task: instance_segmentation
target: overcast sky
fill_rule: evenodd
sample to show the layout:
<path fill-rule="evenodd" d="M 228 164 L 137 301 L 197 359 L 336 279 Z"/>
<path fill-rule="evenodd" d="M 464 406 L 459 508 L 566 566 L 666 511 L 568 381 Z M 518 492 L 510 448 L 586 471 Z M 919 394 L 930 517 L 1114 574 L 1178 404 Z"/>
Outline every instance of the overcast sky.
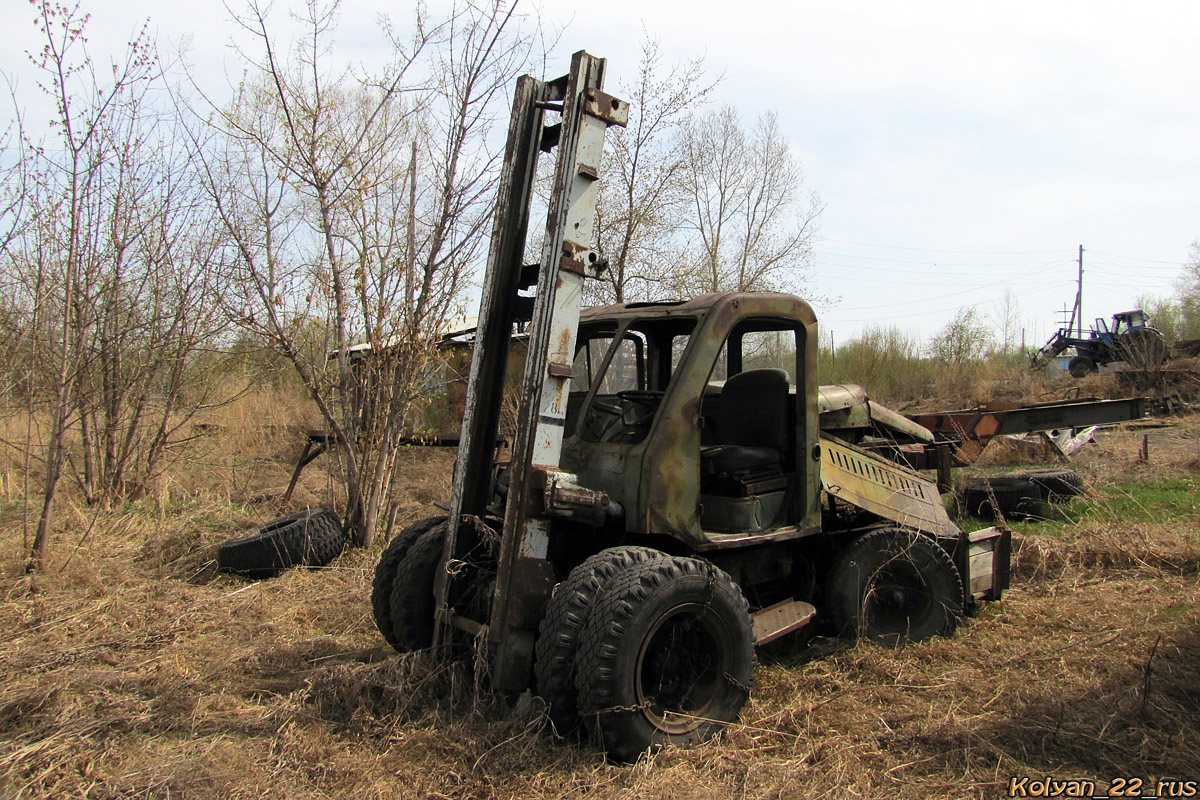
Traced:
<path fill-rule="evenodd" d="M 774 109 L 805 169 L 807 186 L 825 201 L 816 261 L 808 281 L 813 293 L 837 299 L 816 304 L 824 335 L 846 342 L 866 326 L 894 324 L 925 338 L 966 305 L 993 316 L 1008 290 L 1016 295 L 1031 344 L 1045 339 L 1074 298 L 1079 245 L 1084 247 L 1084 315 L 1087 320 L 1134 307 L 1142 294 L 1168 295 L 1200 227 L 1200 2 L 931 2 L 883 3 L 744 0 L 709 4 L 671 0 L 608 0 L 602 3 L 545 4 L 541 12 L 548 25 L 565 27 L 551 71 L 565 73 L 574 49 L 609 58 L 608 90 L 634 77 L 643 30 L 659 40 L 668 61 L 704 56 L 711 73 L 724 75 L 714 103 L 736 105 L 747 125 L 761 112 Z M 89 49 L 99 59 L 122 48 L 139 18 L 149 18 L 161 45 L 189 36 L 191 64 L 218 89 L 226 85 L 223 71 L 236 63 L 227 46 L 234 30 L 220 1 L 124 0 L 118 5 L 83 0 L 93 15 Z M 380 12 L 404 25 L 412 12 L 402 1 L 344 0 L 337 43 L 366 61 L 383 41 L 374 28 Z M 21 54 L 39 45 L 26 0 L 5 0 L 0 15 L 8 43 L 0 54 L 0 70 L 17 79 L 20 96 L 32 91 Z"/>

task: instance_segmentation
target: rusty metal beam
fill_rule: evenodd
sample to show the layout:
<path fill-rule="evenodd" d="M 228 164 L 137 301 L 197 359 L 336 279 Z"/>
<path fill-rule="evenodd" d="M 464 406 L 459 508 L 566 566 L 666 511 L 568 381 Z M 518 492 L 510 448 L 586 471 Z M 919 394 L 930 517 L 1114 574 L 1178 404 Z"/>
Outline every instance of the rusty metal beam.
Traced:
<path fill-rule="evenodd" d="M 985 405 L 971 409 L 910 415 L 909 419 L 933 432 L 938 439 L 955 443 L 952 458 L 954 466 L 966 466 L 974 463 L 992 438 L 1003 435 L 1117 423 L 1142 418 L 1146 413 L 1146 402 L 1143 397 L 1114 400 L 1088 400 L 1060 401 L 1027 405 L 1008 403 Z"/>

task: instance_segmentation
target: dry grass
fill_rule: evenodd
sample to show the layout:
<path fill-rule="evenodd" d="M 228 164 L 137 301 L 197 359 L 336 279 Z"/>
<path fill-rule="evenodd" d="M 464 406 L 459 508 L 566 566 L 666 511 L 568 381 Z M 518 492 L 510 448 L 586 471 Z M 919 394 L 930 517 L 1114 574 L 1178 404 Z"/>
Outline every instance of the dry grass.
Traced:
<path fill-rule="evenodd" d="M 1019 775 L 1104 778 L 1126 775 L 1196 779 L 1200 755 L 1200 508 L 1177 508 L 1169 519 L 1131 515 L 1125 487 L 1140 482 L 1200 480 L 1200 422 L 1104 436 L 1078 460 L 1092 486 L 1092 509 L 1079 520 L 1021 526 L 1015 585 L 1005 598 L 963 624 L 957 636 L 897 651 L 822 639 L 779 643 L 762 652 L 756 689 L 740 721 L 713 743 L 690 751 L 669 750 L 631 767 L 609 766 L 595 748 L 558 743 L 546 732 L 536 700 L 503 701 L 475 693 L 467 666 L 439 666 L 423 655 L 399 657 L 383 647 L 369 616 L 369 584 L 378 550 L 346 552 L 326 571 L 294 570 L 272 581 L 249 583 L 213 574 L 210 560 L 216 544 L 280 511 L 269 490 L 284 486 L 302 440 L 265 428 L 269 405 L 224 426 L 172 475 L 165 491 L 134 506 L 102 512 L 71 504 L 61 514 L 49 572 L 31 580 L 23 574 L 21 508 L 11 497 L 0 510 L 0 665 L 0 798 L 817 798 L 965 798 L 1006 796 L 1008 778 Z M 408 484 L 400 521 L 433 513 L 428 503 L 447 494 L 451 453 L 421 449 L 403 455 Z M 317 461 L 306 476 L 305 502 L 320 501 L 328 486 Z M 1151 436 L 1149 465 L 1136 460 L 1143 434 Z"/>

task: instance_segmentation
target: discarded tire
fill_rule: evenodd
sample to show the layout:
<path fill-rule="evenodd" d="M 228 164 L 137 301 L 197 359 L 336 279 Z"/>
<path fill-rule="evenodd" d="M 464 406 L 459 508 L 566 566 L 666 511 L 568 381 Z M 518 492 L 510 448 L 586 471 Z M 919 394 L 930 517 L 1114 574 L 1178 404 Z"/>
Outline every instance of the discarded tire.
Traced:
<path fill-rule="evenodd" d="M 728 574 L 699 559 L 664 557 L 636 564 L 619 573 L 597 602 L 580 636 L 575 675 L 581 714 L 594 740 L 615 760 L 628 762 L 668 744 L 688 746 L 707 740 L 738 715 L 751 689 L 755 664 L 755 642 L 748 604 Z"/>
<path fill-rule="evenodd" d="M 1083 479 L 1079 474 L 1071 470 L 1059 469 L 1044 469 L 1024 472 L 1011 477 L 1029 480 L 1039 489 L 1042 499 L 1051 502 L 1057 502 L 1084 494 L 1086 489 Z"/>
<path fill-rule="evenodd" d="M 836 628 L 843 634 L 856 634 L 883 645 L 893 647 L 919 642 L 934 636 L 952 634 L 962 613 L 964 591 L 961 577 L 949 554 L 932 538 L 908 529 L 887 528 L 865 534 L 852 543 L 838 558 L 829 579 L 827 610 Z"/>
<path fill-rule="evenodd" d="M 390 599 L 391 636 L 388 640 L 399 652 L 409 652 L 432 646 L 434 630 L 434 606 L 433 589 L 436 571 L 444 549 L 446 526 L 443 522 L 422 533 L 398 562 L 395 572 Z"/>
<path fill-rule="evenodd" d="M 964 508 L 969 515 L 982 519 L 995 519 L 997 510 L 1005 519 L 1022 520 L 1038 519 L 1043 517 L 1042 496 L 1041 490 L 1030 479 L 1014 477 L 996 477 L 992 478 L 976 478 L 968 480 L 963 492 Z"/>
<path fill-rule="evenodd" d="M 225 542 L 218 549 L 218 570 L 254 579 L 271 578 L 290 568 L 298 566 L 320 567 L 326 565 L 342 551 L 346 542 L 340 520 L 334 512 L 325 508 L 315 508 L 289 514 L 266 523 L 254 529 L 249 535 Z"/>
<path fill-rule="evenodd" d="M 541 623 L 536 646 L 535 671 L 537 693 L 547 702 L 547 714 L 559 736 L 567 736 L 577 732 L 581 724 L 578 708 L 578 694 L 575 684 L 575 661 L 581 632 L 589 618 L 596 602 L 616 576 L 635 564 L 666 557 L 661 551 L 643 547 L 625 546 L 605 550 L 591 556 L 572 570 L 566 579 L 556 586 Z"/>
<path fill-rule="evenodd" d="M 446 520 L 446 516 L 435 516 L 419 520 L 402 529 L 385 548 L 376 567 L 372 587 L 371 599 L 373 616 L 377 627 L 387 642 L 395 648 L 400 649 L 392 631 L 391 598 L 396 571 L 399 563 L 419 537 Z"/>

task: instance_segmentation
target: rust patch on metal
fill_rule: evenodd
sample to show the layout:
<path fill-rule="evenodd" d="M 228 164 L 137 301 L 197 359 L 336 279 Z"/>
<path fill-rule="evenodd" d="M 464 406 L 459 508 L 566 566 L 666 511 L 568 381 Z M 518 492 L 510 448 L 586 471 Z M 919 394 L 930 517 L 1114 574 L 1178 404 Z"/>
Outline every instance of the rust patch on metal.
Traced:
<path fill-rule="evenodd" d="M 598 89 L 590 89 L 585 93 L 583 107 L 585 113 L 602 120 L 611 125 L 626 126 L 628 119 L 629 104 L 614 97 Z"/>

